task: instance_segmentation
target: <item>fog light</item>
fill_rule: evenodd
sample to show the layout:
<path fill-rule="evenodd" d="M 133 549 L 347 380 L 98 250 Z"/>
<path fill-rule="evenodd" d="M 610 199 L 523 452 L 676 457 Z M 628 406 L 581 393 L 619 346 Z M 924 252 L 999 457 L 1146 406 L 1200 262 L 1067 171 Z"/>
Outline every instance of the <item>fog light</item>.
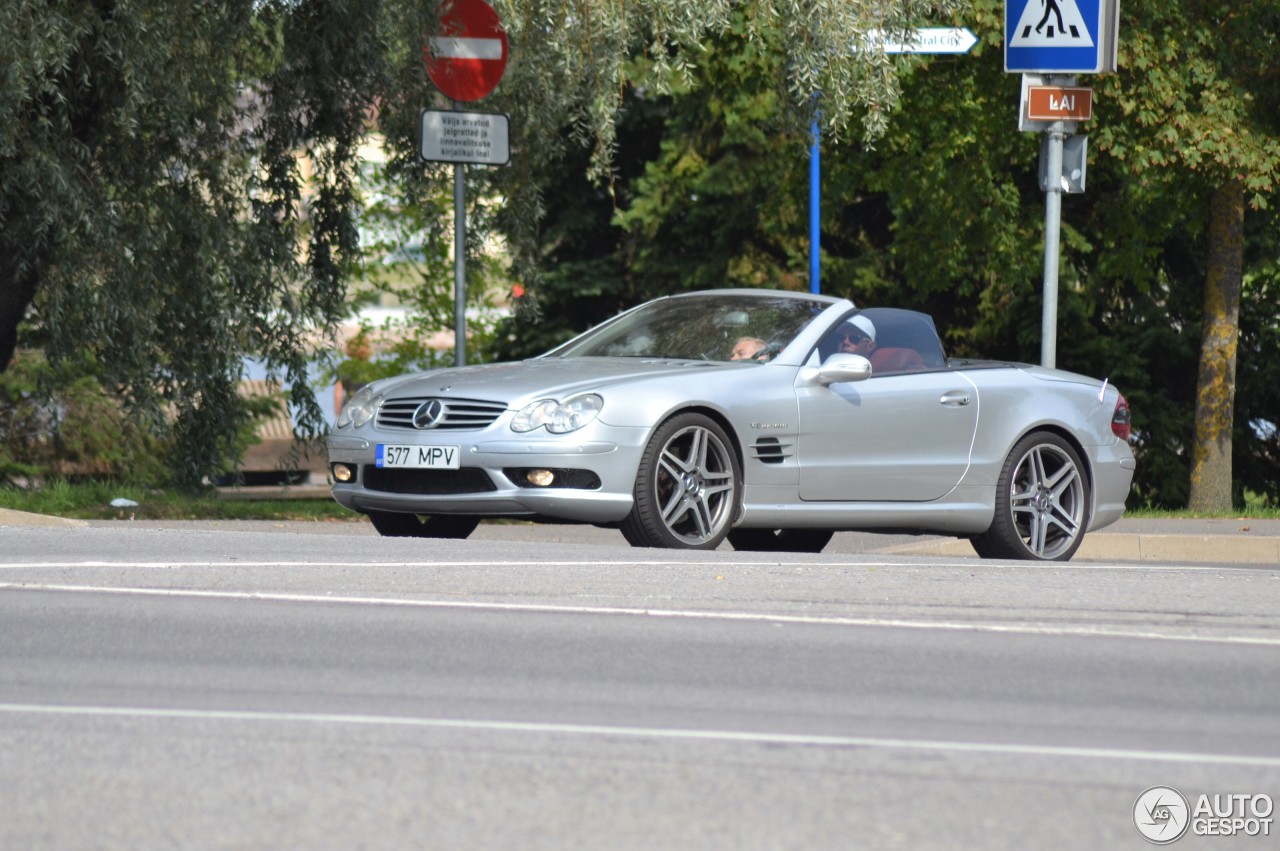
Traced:
<path fill-rule="evenodd" d="M 333 465 L 333 475 L 335 480 L 339 482 L 346 483 L 352 481 L 355 476 L 355 471 L 346 464 L 338 463 Z"/>
<path fill-rule="evenodd" d="M 526 476 L 527 481 L 534 486 L 543 487 L 547 487 L 553 484 L 555 477 L 554 473 L 550 470 L 544 469 L 529 470 Z"/>

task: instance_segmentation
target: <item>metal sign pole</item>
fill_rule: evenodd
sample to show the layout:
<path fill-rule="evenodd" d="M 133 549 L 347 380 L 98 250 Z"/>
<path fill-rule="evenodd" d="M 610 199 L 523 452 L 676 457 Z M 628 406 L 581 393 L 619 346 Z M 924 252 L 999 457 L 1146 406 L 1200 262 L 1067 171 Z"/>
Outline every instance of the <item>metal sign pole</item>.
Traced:
<path fill-rule="evenodd" d="M 1044 255 L 1041 365 L 1052 368 L 1056 366 L 1056 336 L 1062 183 L 1062 168 L 1064 139 L 1066 135 L 1064 121 L 1055 121 L 1047 131 L 1046 170 L 1047 181 L 1045 207 L 1045 248 Z"/>
<path fill-rule="evenodd" d="M 809 172 L 809 210 L 810 292 L 814 294 L 820 293 L 820 208 L 821 188 L 820 145 L 820 128 L 816 118 L 811 126 L 811 138 Z"/>
<path fill-rule="evenodd" d="M 468 102 L 482 99 L 490 94 L 503 77 L 509 56 L 509 43 L 497 12 L 483 0 L 450 0 L 443 8 L 437 31 L 431 33 L 424 48 L 427 73 L 440 92 L 451 100 L 456 112 L 459 101 Z M 491 159 L 497 152 L 488 144 L 469 146 L 458 142 L 489 137 L 488 128 L 470 127 L 477 132 L 455 137 L 446 143 L 443 118 L 437 131 L 427 134 L 428 115 L 425 111 L 421 119 L 423 158 L 434 162 L 428 155 L 428 148 L 436 149 L 454 163 L 455 241 L 455 342 L 456 364 L 462 366 L 466 364 L 465 269 L 466 239 L 465 212 L 465 162 L 471 161 L 468 154 L 481 156 L 480 162 L 506 163 L 506 118 L 502 120 L 502 152 L 498 160 Z M 459 127 L 458 121 L 487 122 L 487 117 L 456 117 L 450 126 Z"/>
<path fill-rule="evenodd" d="M 1023 73 L 1023 90 L 1019 110 L 1019 130 L 1038 131 L 1040 121 L 1049 120 L 1043 151 L 1046 202 L 1041 365 L 1056 366 L 1056 334 L 1060 227 L 1064 140 L 1068 134 L 1068 122 L 1073 132 L 1077 121 L 1091 119 L 1092 91 L 1087 89 L 1070 90 L 1031 84 L 1030 75 L 1044 75 L 1044 84 L 1054 83 L 1052 75 L 1059 75 L 1059 84 L 1067 84 L 1062 75 L 1116 73 L 1120 0 L 1072 0 L 1060 4 L 1054 0 L 1005 0 L 1004 43 L 1004 71 Z M 1079 169 L 1073 169 L 1072 180 L 1080 179 L 1078 191 L 1083 191 L 1084 162 L 1082 157 Z M 1050 13 L 1057 13 L 1051 24 Z"/>
<path fill-rule="evenodd" d="M 465 164 L 455 163 L 454 168 L 455 245 L 455 340 L 456 366 L 466 365 L 465 347 L 466 333 L 465 300 L 466 288 L 465 273 L 466 230 L 465 217 Z"/>

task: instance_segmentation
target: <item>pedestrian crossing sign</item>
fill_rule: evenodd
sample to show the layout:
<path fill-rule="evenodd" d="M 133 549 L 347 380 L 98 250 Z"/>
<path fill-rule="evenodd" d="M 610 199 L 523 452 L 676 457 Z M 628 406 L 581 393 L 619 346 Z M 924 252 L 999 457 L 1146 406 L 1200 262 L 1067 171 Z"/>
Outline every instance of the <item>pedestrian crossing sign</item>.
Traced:
<path fill-rule="evenodd" d="M 1115 72 L 1119 0 L 1005 0 L 1005 71 L 1045 74 L 1106 73 Z"/>

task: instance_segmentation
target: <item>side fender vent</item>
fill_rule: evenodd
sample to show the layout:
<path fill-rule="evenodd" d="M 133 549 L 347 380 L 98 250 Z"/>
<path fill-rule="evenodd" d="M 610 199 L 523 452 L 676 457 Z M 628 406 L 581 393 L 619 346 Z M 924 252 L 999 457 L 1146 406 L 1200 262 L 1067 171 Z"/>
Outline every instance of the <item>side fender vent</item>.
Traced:
<path fill-rule="evenodd" d="M 753 457 L 757 460 L 769 464 L 780 464 L 785 460 L 793 456 L 795 448 L 791 442 L 784 442 L 777 438 L 767 437 L 758 440 L 752 447 Z"/>

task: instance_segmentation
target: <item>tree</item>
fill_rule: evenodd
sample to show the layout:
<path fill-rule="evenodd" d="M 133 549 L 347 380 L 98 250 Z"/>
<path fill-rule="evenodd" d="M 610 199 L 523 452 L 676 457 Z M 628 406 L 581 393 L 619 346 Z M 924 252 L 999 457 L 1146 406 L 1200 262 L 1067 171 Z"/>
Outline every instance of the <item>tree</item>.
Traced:
<path fill-rule="evenodd" d="M 1207 211 L 1208 264 L 1205 273 L 1190 496 L 1191 508 L 1225 510 L 1232 508 L 1232 456 L 1241 292 L 1244 281 L 1245 209 L 1265 210 L 1280 170 L 1280 89 L 1275 82 L 1276 31 L 1280 20 L 1280 5 L 1272 0 L 1255 3 L 1187 1 L 1126 7 L 1120 42 L 1120 75 L 1099 82 L 1100 102 L 1114 104 L 1101 110 L 1096 142 L 1139 180 L 1170 169 L 1199 190 Z"/>
<path fill-rule="evenodd" d="M 823 144 L 822 291 L 849 296 L 859 303 L 913 306 L 933 313 L 953 354 L 1036 361 L 1039 354 L 1044 195 L 1036 179 L 1039 135 L 1015 130 L 1019 79 L 1001 68 L 1002 5 L 983 1 L 965 15 L 981 42 L 965 57 L 921 57 L 903 62 L 901 105 L 875 147 Z M 602 292 L 629 303 L 675 289 L 740 284 L 804 287 L 796 272 L 804 267 L 807 161 L 803 128 L 790 133 L 771 123 L 779 110 L 770 85 L 783 61 L 776 43 L 738 38 L 733 28 L 707 42 L 692 85 L 660 104 L 663 127 L 657 154 L 636 180 L 633 162 L 613 182 L 619 227 L 609 228 L 608 198 L 597 206 L 593 229 L 554 230 L 557 261 L 581 251 L 596 263 L 582 298 L 567 282 L 545 290 L 557 319 L 573 315 L 576 329 L 611 313 Z M 1187 505 L 1196 390 L 1197 350 L 1209 240 L 1203 187 L 1180 168 L 1150 169 L 1136 178 L 1124 160 L 1094 149 L 1089 160 L 1089 191 L 1064 202 L 1059 304 L 1060 366 L 1111 379 L 1134 404 L 1138 462 L 1134 501 L 1169 507 Z M 1260 212 L 1249 219 L 1246 244 L 1240 350 L 1248 366 L 1240 375 L 1235 442 L 1237 500 L 1243 485 L 1273 498 L 1280 493 L 1279 411 L 1273 389 L 1279 354 L 1274 297 L 1278 246 L 1274 217 Z M 575 193 L 549 208 L 548 224 L 587 216 Z M 620 130 L 620 152 L 654 148 L 652 130 Z M 1083 129 L 1095 134 L 1107 124 L 1134 120 L 1122 114 L 1109 114 Z"/>
<path fill-rule="evenodd" d="M 170 463 L 175 480 L 194 485 L 223 466 L 246 413 L 236 393 L 245 355 L 258 355 L 292 382 L 305 425 L 318 430 L 322 415 L 305 387 L 305 334 L 335 319 L 342 304 L 342 266 L 354 245 L 349 231 L 331 225 L 349 203 L 346 152 L 362 127 L 362 101 L 341 90 L 331 96 L 317 69 L 359 86 L 365 55 L 310 56 L 368 26 L 368 20 L 335 4 L 316 20 L 246 0 L 178 5 L 153 2 L 50 3 L 16 0 L 0 9 L 0 54 L 12 58 L 0 103 L 0 369 L 10 364 L 21 326 L 56 362 L 82 356 L 97 361 L 101 378 L 159 431 L 172 429 L 179 451 Z M 316 152 L 316 188 L 308 204 L 311 272 L 304 281 L 296 249 L 302 234 L 296 162 L 305 141 L 325 138 Z"/>
<path fill-rule="evenodd" d="M 86 3 L 13 0 L 0 8 L 0 54 L 9 59 L 0 98 L 0 370 L 10 362 L 20 335 L 58 361 L 82 349 L 104 369 L 103 379 L 159 430 L 172 418 L 178 454 L 172 465 L 177 480 L 194 485 L 225 463 L 242 415 L 235 390 L 245 355 L 258 355 L 290 384 L 304 431 L 320 431 L 320 412 L 305 382 L 308 338 L 336 322 L 355 265 L 358 147 L 375 115 L 401 168 L 414 162 L 413 116 L 434 99 L 421 62 L 422 41 L 438 15 L 437 3 L 402 0 L 203 0 L 177 5 L 148 0 L 96 0 Z M 651 0 L 645 3 L 601 4 L 571 0 L 496 3 L 518 60 L 486 107 L 512 113 L 514 163 L 489 179 L 509 199 L 504 230 L 511 235 L 518 278 L 538 282 L 541 175 L 564 153 L 565 136 L 592 142 L 594 175 L 607 177 L 616 141 L 616 116 L 636 52 L 675 75 L 698 61 L 701 42 L 741 14 L 748 39 L 779 31 L 787 69 L 778 81 L 783 111 L 795 126 L 807 127 L 823 92 L 820 115 L 829 134 L 840 135 L 860 112 L 866 138 L 878 136 L 897 98 L 894 63 L 881 54 L 850 49 L 872 25 L 899 34 L 915 21 L 956 8 L 959 0 Z"/>
<path fill-rule="evenodd" d="M 1212 326 L 1213 310 L 1206 311 L 1206 283 L 1234 278 L 1244 291 L 1240 354 L 1254 359 L 1242 378 L 1247 393 L 1222 420 L 1227 462 L 1220 473 L 1226 508 L 1242 497 L 1242 480 L 1260 493 L 1277 494 L 1275 407 L 1265 380 L 1275 353 L 1276 302 L 1265 299 L 1280 252 L 1273 218 L 1277 83 L 1266 62 L 1276 3 L 1239 8 L 1224 41 L 1218 32 L 1227 4 L 1124 7 L 1121 23 L 1121 74 L 1082 81 L 1097 88 L 1098 115 L 1080 130 L 1090 135 L 1089 190 L 1063 202 L 1059 365 L 1112 379 L 1134 402 L 1138 459 L 1135 500 L 1169 506 L 1187 505 L 1197 425 L 1210 409 L 1195 404 L 1207 386 L 1235 393 L 1238 382 L 1228 376 L 1223 358 L 1196 354 L 1200 329 Z M 903 105 L 878 151 L 872 186 L 888 194 L 893 218 L 892 267 L 902 291 L 926 289 L 954 349 L 1034 361 L 1039 339 L 1042 193 L 1034 181 L 1037 135 L 1011 133 L 1018 77 L 1000 72 L 998 49 L 1002 42 L 1002 2 L 979 0 L 965 20 L 983 39 L 964 61 L 934 60 L 903 77 Z M 1219 183 L 1245 185 L 1252 219 L 1232 241 L 1211 225 L 1209 198 Z M 1217 366 L 1197 381 L 1197 360 Z M 1231 455 L 1240 474 L 1232 486 Z"/>

